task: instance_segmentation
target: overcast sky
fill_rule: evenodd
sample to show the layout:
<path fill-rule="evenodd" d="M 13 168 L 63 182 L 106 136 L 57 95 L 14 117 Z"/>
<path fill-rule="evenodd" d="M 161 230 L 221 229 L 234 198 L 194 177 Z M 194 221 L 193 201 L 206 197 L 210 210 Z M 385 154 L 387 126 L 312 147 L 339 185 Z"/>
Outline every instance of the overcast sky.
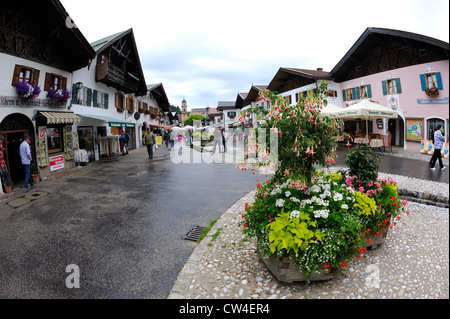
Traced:
<path fill-rule="evenodd" d="M 253 84 L 269 84 L 280 67 L 291 67 L 309 69 L 322 68 L 328 72 L 338 63 L 367 27 L 387 28 L 413 32 L 449 42 L 449 0 L 379 0 L 375 1 L 331 0 L 306 1 L 302 0 L 228 0 L 224 1 L 206 0 L 60 0 L 74 22 L 90 43 L 107 36 L 133 28 L 141 62 L 147 84 L 163 83 L 170 104 L 180 106 L 184 97 L 189 109 L 196 107 L 216 107 L 219 101 L 235 101 L 238 92 L 248 92 Z"/>

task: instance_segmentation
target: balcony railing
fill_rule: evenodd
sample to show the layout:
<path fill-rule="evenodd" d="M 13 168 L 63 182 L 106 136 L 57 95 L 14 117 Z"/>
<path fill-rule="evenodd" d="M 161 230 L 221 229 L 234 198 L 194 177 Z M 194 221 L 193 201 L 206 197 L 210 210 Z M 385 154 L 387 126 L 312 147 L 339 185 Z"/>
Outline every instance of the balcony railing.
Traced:
<path fill-rule="evenodd" d="M 110 63 L 103 63 L 101 64 L 97 64 L 96 73 L 96 80 L 105 84 L 113 87 L 126 93 L 132 93 L 137 91 L 138 87 L 139 79 L 131 74 Z"/>

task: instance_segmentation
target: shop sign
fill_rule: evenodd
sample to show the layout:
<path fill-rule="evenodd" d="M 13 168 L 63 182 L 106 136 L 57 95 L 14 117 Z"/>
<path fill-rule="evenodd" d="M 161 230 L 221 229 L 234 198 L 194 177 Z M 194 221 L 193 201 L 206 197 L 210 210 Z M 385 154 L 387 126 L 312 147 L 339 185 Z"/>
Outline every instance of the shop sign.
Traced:
<path fill-rule="evenodd" d="M 420 104 L 449 104 L 449 97 L 446 97 L 442 99 L 425 99 L 423 98 L 417 99 L 417 103 Z"/>
<path fill-rule="evenodd" d="M 67 108 L 65 103 L 57 102 L 51 99 L 41 99 L 25 100 L 18 97 L 4 96 L 0 96 L 0 107 L 7 107 L 40 108 L 44 108 L 63 109 Z"/>
<path fill-rule="evenodd" d="M 135 126 L 135 124 L 133 123 L 117 122 L 109 122 L 109 126 L 112 127 L 129 127 L 134 128 Z"/>
<path fill-rule="evenodd" d="M 64 156 L 62 155 L 57 155 L 59 156 L 50 157 L 49 160 L 50 170 L 51 172 L 56 170 L 63 169 L 64 167 Z"/>

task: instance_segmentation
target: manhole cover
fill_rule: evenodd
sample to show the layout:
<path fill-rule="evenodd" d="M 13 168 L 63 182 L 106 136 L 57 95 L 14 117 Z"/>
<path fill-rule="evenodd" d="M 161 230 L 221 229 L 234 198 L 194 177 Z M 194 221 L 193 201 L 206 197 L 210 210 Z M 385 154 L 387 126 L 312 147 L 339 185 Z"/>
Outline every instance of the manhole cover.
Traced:
<path fill-rule="evenodd" d="M 200 226 L 196 226 L 190 230 L 183 238 L 185 240 L 198 241 L 199 237 L 203 234 L 205 227 Z"/>

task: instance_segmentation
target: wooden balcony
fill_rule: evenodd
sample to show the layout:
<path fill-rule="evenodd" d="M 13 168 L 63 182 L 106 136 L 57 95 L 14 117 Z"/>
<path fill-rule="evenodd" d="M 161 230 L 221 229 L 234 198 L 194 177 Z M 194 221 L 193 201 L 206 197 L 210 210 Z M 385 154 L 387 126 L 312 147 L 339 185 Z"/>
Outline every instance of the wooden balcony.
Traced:
<path fill-rule="evenodd" d="M 103 63 L 101 64 L 97 64 L 96 69 L 96 81 L 100 82 L 113 87 L 127 94 L 137 92 L 139 83 L 139 79 L 128 72 L 125 71 L 111 63 Z"/>

